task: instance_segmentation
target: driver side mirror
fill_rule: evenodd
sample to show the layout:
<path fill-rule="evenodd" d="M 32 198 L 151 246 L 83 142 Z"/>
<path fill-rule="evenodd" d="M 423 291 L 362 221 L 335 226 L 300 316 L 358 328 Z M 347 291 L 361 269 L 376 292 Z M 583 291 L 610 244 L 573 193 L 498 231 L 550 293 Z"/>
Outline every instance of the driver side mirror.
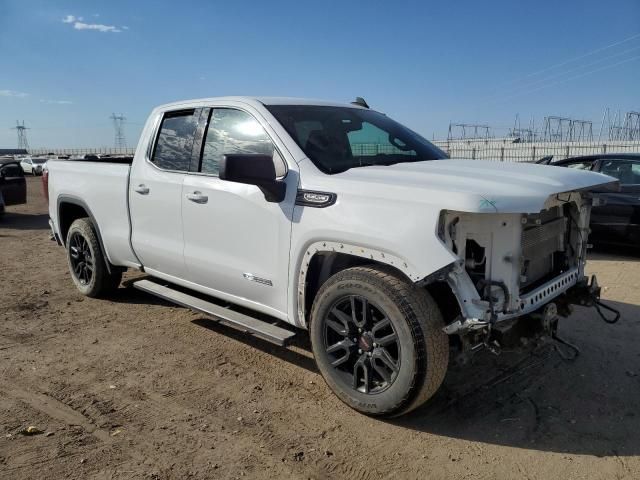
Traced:
<path fill-rule="evenodd" d="M 268 202 L 278 203 L 284 200 L 286 192 L 286 182 L 276 179 L 276 171 L 273 157 L 268 155 L 254 154 L 233 154 L 231 155 L 225 155 L 219 165 L 219 178 L 228 181 L 258 186 L 263 193 Z"/>

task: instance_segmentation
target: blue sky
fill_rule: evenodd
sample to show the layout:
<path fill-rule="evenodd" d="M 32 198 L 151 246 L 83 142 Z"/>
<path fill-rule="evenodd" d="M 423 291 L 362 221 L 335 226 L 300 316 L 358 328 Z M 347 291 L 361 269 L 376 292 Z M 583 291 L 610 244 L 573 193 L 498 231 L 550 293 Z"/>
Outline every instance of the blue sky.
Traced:
<path fill-rule="evenodd" d="M 375 107 L 430 138 L 446 136 L 449 121 L 489 124 L 506 130 L 519 112 L 523 125 L 533 116 L 540 124 L 545 115 L 563 115 L 600 121 L 604 108 L 640 111 L 640 2 L 636 0 L 499 1 L 487 2 L 459 0 L 455 2 L 295 1 L 90 1 L 0 0 L 0 146 L 12 147 L 16 145 L 15 120 L 26 120 L 30 144 L 35 147 L 113 146 L 114 139 L 109 114 L 122 112 L 128 119 L 126 130 L 128 144 L 134 146 L 147 114 L 155 105 L 179 99 L 224 95 L 260 95 L 299 96 L 345 101 L 361 95 Z"/>

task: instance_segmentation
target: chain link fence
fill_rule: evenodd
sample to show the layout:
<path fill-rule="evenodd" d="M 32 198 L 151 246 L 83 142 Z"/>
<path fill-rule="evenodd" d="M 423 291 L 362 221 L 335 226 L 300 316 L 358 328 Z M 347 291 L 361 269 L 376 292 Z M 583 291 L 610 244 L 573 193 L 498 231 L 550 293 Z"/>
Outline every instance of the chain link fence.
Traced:
<path fill-rule="evenodd" d="M 513 143 L 513 140 L 504 141 L 494 140 L 471 140 L 467 141 L 438 141 L 432 142 L 446 152 L 450 158 L 480 159 L 487 160 L 517 162 L 534 162 L 548 156 L 553 156 L 554 161 L 576 156 L 617 153 L 640 153 L 640 141 L 580 142 L 557 142 Z"/>

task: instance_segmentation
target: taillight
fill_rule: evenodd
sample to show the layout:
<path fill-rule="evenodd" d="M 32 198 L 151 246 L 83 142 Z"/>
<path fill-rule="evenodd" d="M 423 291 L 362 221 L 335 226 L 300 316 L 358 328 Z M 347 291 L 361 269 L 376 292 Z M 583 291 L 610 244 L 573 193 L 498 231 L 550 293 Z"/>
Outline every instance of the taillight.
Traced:
<path fill-rule="evenodd" d="M 48 186 L 49 182 L 49 174 L 48 169 L 45 164 L 42 173 L 42 180 L 43 192 L 48 206 L 49 202 L 49 190 Z"/>

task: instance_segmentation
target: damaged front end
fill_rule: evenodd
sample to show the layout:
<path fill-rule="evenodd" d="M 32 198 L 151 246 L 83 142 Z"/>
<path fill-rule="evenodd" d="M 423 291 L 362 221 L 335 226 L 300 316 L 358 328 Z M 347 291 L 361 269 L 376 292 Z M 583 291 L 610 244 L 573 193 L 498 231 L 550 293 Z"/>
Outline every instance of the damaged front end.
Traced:
<path fill-rule="evenodd" d="M 464 343 L 496 349 L 501 330 L 523 317 L 541 325 L 543 331 L 554 334 L 558 316 L 569 316 L 572 304 L 591 305 L 611 310 L 599 301 L 600 290 L 594 277 L 590 285 L 584 273 L 588 243 L 590 210 L 597 198 L 593 194 L 577 191 L 553 195 L 546 200 L 543 210 L 534 214 L 512 213 L 474 213 L 445 211 L 441 213 L 438 235 L 447 246 L 459 259 L 439 273 L 441 279 L 447 282 L 458 300 L 461 315 L 443 329 L 448 335 L 460 335 Z"/>

